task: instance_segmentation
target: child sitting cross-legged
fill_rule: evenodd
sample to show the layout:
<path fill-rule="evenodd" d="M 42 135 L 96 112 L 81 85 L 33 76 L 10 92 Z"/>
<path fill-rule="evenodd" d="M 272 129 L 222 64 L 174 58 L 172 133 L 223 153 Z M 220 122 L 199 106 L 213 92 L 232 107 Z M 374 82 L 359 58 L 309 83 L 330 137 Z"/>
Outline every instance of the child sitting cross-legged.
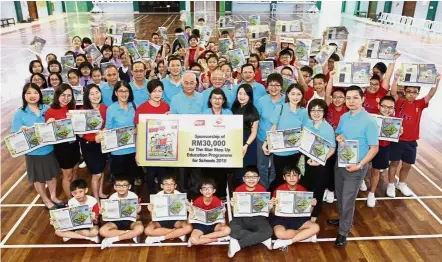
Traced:
<path fill-rule="evenodd" d="M 68 202 L 68 207 L 74 207 L 78 206 L 87 205 L 90 207 L 91 213 L 92 222 L 95 223 L 93 227 L 89 229 L 80 229 L 73 231 L 55 231 L 56 235 L 63 238 L 64 243 L 65 242 L 71 239 L 86 239 L 94 242 L 99 243 L 98 228 L 97 224 L 99 213 L 99 208 L 97 200 L 94 197 L 87 195 L 88 190 L 88 186 L 86 181 L 82 179 L 77 179 L 72 182 L 70 186 L 70 190 L 73 197 Z M 55 219 L 51 217 L 50 222 L 51 226 L 55 223 Z"/>
<path fill-rule="evenodd" d="M 212 225 L 207 225 L 196 223 L 192 223 L 193 230 L 189 240 L 188 246 L 195 245 L 202 245 L 214 242 L 221 241 L 226 241 L 231 238 L 228 237 L 231 231 L 229 226 L 224 223 L 220 223 Z M 197 198 L 192 203 L 193 206 L 200 208 L 204 210 L 210 210 L 222 206 L 221 200 L 213 194 L 216 192 L 216 185 L 214 180 L 209 178 L 202 182 L 200 187 L 200 191 L 202 195 Z M 223 214 L 227 210 L 223 207 Z"/>
<path fill-rule="evenodd" d="M 101 227 L 99 231 L 100 235 L 104 238 L 101 245 L 101 249 L 109 247 L 115 242 L 128 239 L 133 239 L 134 243 L 138 243 L 137 237 L 143 233 L 144 227 L 141 221 L 137 221 L 133 222 L 129 220 L 120 220 L 116 221 L 108 222 Z M 131 187 L 130 180 L 125 175 L 121 174 L 116 174 L 115 177 L 114 188 L 116 192 L 109 197 L 110 200 L 129 199 L 138 199 L 138 196 L 134 193 L 130 191 Z M 137 213 L 141 212 L 141 207 L 138 203 L 137 208 Z M 103 213 L 103 209 L 100 209 L 100 212 Z"/>
<path fill-rule="evenodd" d="M 167 221 L 153 221 L 149 223 L 144 232 L 147 236 L 145 243 L 148 244 L 158 243 L 165 240 L 169 239 L 180 238 L 184 243 L 186 240 L 186 235 L 192 231 L 192 225 L 185 220 L 181 221 L 173 220 Z M 163 176 L 161 187 L 163 190 L 157 193 L 157 194 L 161 195 L 166 194 L 179 194 L 180 192 L 176 190 L 177 186 L 175 176 L 170 175 Z M 154 209 L 153 203 L 148 203 L 148 210 L 152 213 Z"/>
<path fill-rule="evenodd" d="M 273 248 L 274 249 L 284 248 L 292 244 L 306 239 L 316 235 L 319 232 L 320 226 L 314 222 L 310 221 L 310 217 L 285 217 L 273 216 L 270 223 L 273 228 L 275 236 L 278 238 L 275 242 Z M 307 191 L 304 187 L 298 184 L 300 171 L 298 167 L 294 166 L 285 166 L 283 170 L 283 178 L 286 182 L 275 189 L 272 196 L 272 202 L 276 205 L 278 201 L 276 198 L 278 191 Z M 316 199 L 311 199 L 311 206 L 316 206 Z M 274 213 L 275 209 L 273 208 L 272 212 Z"/>

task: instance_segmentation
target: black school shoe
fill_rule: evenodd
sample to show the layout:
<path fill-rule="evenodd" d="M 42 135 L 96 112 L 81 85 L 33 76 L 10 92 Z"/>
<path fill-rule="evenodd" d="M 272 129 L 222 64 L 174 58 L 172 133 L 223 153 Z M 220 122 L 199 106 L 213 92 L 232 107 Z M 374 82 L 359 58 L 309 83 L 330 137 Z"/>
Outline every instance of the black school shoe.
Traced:
<path fill-rule="evenodd" d="M 331 226 L 339 226 L 339 219 L 329 219 L 328 221 L 327 219 L 327 224 Z"/>
<path fill-rule="evenodd" d="M 347 237 L 339 234 L 338 235 L 334 243 L 335 247 L 342 248 L 346 246 L 347 242 Z"/>

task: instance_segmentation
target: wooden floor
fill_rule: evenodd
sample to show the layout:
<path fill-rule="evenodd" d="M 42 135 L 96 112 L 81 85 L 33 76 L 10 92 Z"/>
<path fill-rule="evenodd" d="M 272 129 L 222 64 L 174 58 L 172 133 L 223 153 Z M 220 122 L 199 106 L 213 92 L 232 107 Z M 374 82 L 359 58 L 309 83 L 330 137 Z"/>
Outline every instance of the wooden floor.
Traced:
<path fill-rule="evenodd" d="M 277 250 L 269 251 L 262 245 L 246 249 L 238 253 L 232 260 L 237 261 L 439 261 L 442 254 L 442 137 L 442 119 L 440 115 L 442 108 L 442 91 L 439 91 L 423 114 L 417 164 L 412 168 L 408 181 L 410 187 L 414 193 L 414 197 L 404 197 L 399 193 L 395 200 L 385 196 L 387 182 L 383 174 L 376 194 L 379 199 L 375 208 L 368 208 L 365 203 L 366 193 L 360 192 L 357 201 L 353 228 L 349 236 L 349 241 L 346 249 L 337 249 L 332 246 L 337 232 L 335 227 L 326 226 L 326 219 L 337 217 L 337 204 L 324 204 L 324 211 L 319 220 L 321 228 L 317 243 L 301 243 L 290 246 L 287 252 Z M 85 241 L 71 241 L 64 243 L 54 235 L 54 229 L 49 224 L 48 213 L 32 186 L 27 180 L 25 173 L 26 169 L 23 157 L 12 159 L 1 140 L 1 197 L 0 201 L 1 223 L 1 260 L 6 261 L 130 261 L 217 261 L 228 261 L 227 246 L 207 246 L 187 248 L 182 246 L 152 247 L 127 247 L 132 241 L 122 242 L 124 246 L 102 250 L 97 246 Z M 28 76 L 28 63 L 34 56 L 25 50 L 33 35 L 37 35 L 49 40 L 45 52 L 53 51 L 60 56 L 69 47 L 70 39 L 75 35 L 91 35 L 88 23 L 92 18 L 87 15 L 70 15 L 65 18 L 31 27 L 4 33 L 0 29 L 1 37 L 1 134 L 2 138 L 9 133 L 12 116 L 21 102 L 22 79 Z M 401 61 L 416 61 L 442 63 L 442 46 L 440 42 L 424 42 L 417 37 L 405 35 L 342 18 L 340 22 L 349 28 L 351 40 L 347 50 L 350 59 L 356 58 L 356 51 L 366 37 L 375 37 L 399 40 L 399 47 L 402 53 Z M 143 14 L 130 15 L 104 14 L 102 20 L 134 21 L 139 39 L 150 39 L 150 34 L 160 26 L 168 26 L 170 35 L 179 23 L 179 15 L 165 15 Z M 136 189 L 144 203 L 149 198 L 145 185 Z M 315 26 L 310 28 L 310 33 L 316 37 L 320 35 L 323 28 Z M 311 16 L 301 17 L 307 25 L 321 20 Z M 275 19 L 266 14 L 261 14 L 261 22 L 274 22 Z M 90 176 L 86 169 L 81 169 L 78 175 L 90 181 Z M 143 219 L 146 226 L 150 218 L 146 208 L 143 208 Z M 237 18 L 248 17 L 248 14 L 240 14 Z M 110 192 L 110 185 L 106 183 L 106 192 Z M 60 198 L 66 199 L 59 188 Z M 75 244 L 84 247 L 69 247 Z M 286 15 L 286 19 L 293 16 Z"/>

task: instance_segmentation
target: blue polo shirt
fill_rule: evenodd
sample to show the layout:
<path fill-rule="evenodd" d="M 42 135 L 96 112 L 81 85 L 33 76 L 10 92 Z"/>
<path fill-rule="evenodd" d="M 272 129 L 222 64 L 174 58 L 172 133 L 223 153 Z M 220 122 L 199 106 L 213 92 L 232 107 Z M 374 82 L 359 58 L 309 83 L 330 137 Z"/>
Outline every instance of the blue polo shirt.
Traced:
<path fill-rule="evenodd" d="M 214 87 L 210 87 L 202 92 L 202 97 L 203 107 L 202 109 L 203 111 L 208 108 L 209 98 L 209 97 L 211 93 L 213 89 L 214 91 Z M 227 100 L 227 107 L 230 108 L 232 107 L 234 100 L 235 102 L 235 98 L 233 95 L 232 91 L 230 90 L 226 87 L 222 87 L 222 89 L 226 96 Z"/>
<path fill-rule="evenodd" d="M 269 131 L 272 125 L 270 121 L 270 118 L 272 114 L 276 107 L 277 106 L 283 104 L 285 100 L 285 96 L 283 94 L 281 97 L 277 102 L 273 103 L 269 94 L 267 94 L 259 100 L 259 102 L 255 104 L 255 106 L 260 116 L 258 130 L 258 139 L 262 142 L 266 140 L 266 132 Z"/>
<path fill-rule="evenodd" d="M 182 85 L 180 80 L 180 83 L 177 85 L 173 84 L 170 80 L 169 78 L 166 78 L 161 80 L 164 86 L 164 90 L 163 99 L 166 103 L 170 105 L 173 97 L 177 94 L 182 92 Z"/>
<path fill-rule="evenodd" d="M 108 82 L 106 82 L 101 86 L 100 87 L 102 95 L 102 103 L 109 107 L 111 105 L 115 102 L 112 101 L 112 97 L 114 90 L 115 89 L 111 87 Z"/>
<path fill-rule="evenodd" d="M 193 94 L 193 98 L 188 98 L 190 97 L 186 96 L 184 92 L 181 92 L 174 96 L 172 100 L 170 105 L 171 107 L 171 112 L 174 114 L 201 114 L 202 112 L 202 94 L 195 91 Z"/>
<path fill-rule="evenodd" d="M 271 123 L 277 126 L 276 130 L 280 130 L 296 128 L 302 127 L 306 125 L 309 119 L 306 109 L 301 107 L 296 110 L 296 112 L 291 111 L 289 103 L 284 103 L 284 104 L 277 106 L 274 110 L 270 118 Z M 295 154 L 300 151 L 294 150 L 292 151 L 274 153 L 275 155 L 282 156 L 286 156 Z M 280 111 L 282 106 L 282 112 Z"/>
<path fill-rule="evenodd" d="M 145 80 L 141 88 L 136 87 L 134 83 L 134 80 L 129 83 L 130 86 L 133 92 L 134 97 L 134 101 L 137 107 L 146 102 L 149 98 L 149 93 L 147 89 L 147 85 L 149 81 L 145 79 Z"/>
<path fill-rule="evenodd" d="M 335 132 L 331 125 L 330 125 L 324 118 L 317 129 L 314 125 L 314 121 L 310 119 L 309 118 L 306 125 L 304 126 L 314 133 L 331 142 L 332 146 L 336 148 Z"/>
<path fill-rule="evenodd" d="M 232 115 L 232 111 L 229 109 L 222 108 L 221 113 L 223 115 Z M 207 115 L 211 115 L 213 114 L 212 109 L 213 108 L 208 108 L 206 109 L 201 113 Z"/>
<path fill-rule="evenodd" d="M 267 92 L 264 86 L 261 84 L 255 81 L 254 82 L 252 86 L 253 91 L 254 103 L 256 105 L 260 99 L 261 98 L 266 95 L 267 95 Z M 243 80 L 242 82 L 236 85 L 232 90 L 233 95 L 236 96 L 238 89 L 241 84 L 245 83 Z"/>
<path fill-rule="evenodd" d="M 356 114 L 352 116 L 351 111 L 343 114 L 339 122 L 338 126 L 336 130 L 336 134 L 342 134 L 346 140 L 356 140 L 359 142 L 359 146 L 358 163 L 364 158 L 368 151 L 370 146 L 375 146 L 379 145 L 377 129 L 377 124 L 373 117 L 363 108 Z"/>
<path fill-rule="evenodd" d="M 111 129 L 128 126 L 133 126 L 134 122 L 135 110 L 131 102 L 128 103 L 128 110 L 123 109 L 117 101 L 107 108 L 106 115 L 106 120 L 105 129 Z M 133 153 L 137 152 L 135 148 L 127 148 L 111 152 L 112 155 L 124 155 Z"/>
<path fill-rule="evenodd" d="M 13 117 L 11 128 L 12 133 L 18 132 L 22 126 L 30 127 L 37 123 L 45 123 L 45 117 L 46 111 L 50 108 L 45 104 L 39 106 L 40 110 L 40 114 L 36 115 L 33 111 L 31 111 L 29 107 L 26 107 L 24 112 L 20 107 L 16 112 Z M 52 152 L 54 149 L 53 145 L 47 145 L 28 153 L 27 155 L 46 155 Z"/>

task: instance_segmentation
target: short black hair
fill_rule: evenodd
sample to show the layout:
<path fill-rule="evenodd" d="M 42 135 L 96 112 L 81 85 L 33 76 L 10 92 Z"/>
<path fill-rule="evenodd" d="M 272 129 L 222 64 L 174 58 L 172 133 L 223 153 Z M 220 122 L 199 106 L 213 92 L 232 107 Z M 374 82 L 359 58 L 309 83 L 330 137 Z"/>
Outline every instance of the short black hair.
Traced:
<path fill-rule="evenodd" d="M 204 18 L 200 18 L 199 17 L 198 22 L 202 21 L 205 22 L 205 19 Z"/>
<path fill-rule="evenodd" d="M 249 63 L 247 63 L 241 66 L 241 73 L 242 73 L 244 68 L 246 67 L 250 67 L 248 66 L 252 67 L 252 68 L 255 73 L 255 69 L 253 65 Z"/>
<path fill-rule="evenodd" d="M 404 91 L 409 88 L 414 88 L 418 89 L 419 92 L 421 87 L 419 86 L 404 86 Z"/>
<path fill-rule="evenodd" d="M 224 30 L 220 33 L 223 35 L 224 34 L 228 34 L 230 33 L 226 30 Z"/>
<path fill-rule="evenodd" d="M 191 26 L 185 26 L 185 29 L 191 29 Z"/>
<path fill-rule="evenodd" d="M 175 29 L 175 33 L 182 33 L 185 31 L 181 28 L 179 27 Z"/>
<path fill-rule="evenodd" d="M 176 184 L 176 177 L 174 175 L 170 174 L 167 174 L 163 176 L 161 180 L 161 184 L 162 183 L 166 180 L 170 180 L 169 179 L 174 181 Z"/>
<path fill-rule="evenodd" d="M 193 63 L 189 66 L 190 69 L 194 67 L 199 67 L 202 72 L 203 70 L 203 68 L 199 63 L 195 62 Z"/>
<path fill-rule="evenodd" d="M 345 92 L 345 96 L 349 91 L 358 91 L 361 98 L 365 97 L 364 96 L 364 93 L 362 89 L 361 88 L 361 87 L 355 85 L 351 85 L 353 86 L 348 87 Z"/>
<path fill-rule="evenodd" d="M 329 59 L 331 59 L 335 61 L 340 61 L 340 59 L 338 55 L 336 54 L 332 54 Z"/>
<path fill-rule="evenodd" d="M 163 83 L 159 80 L 157 79 L 153 79 L 148 82 L 147 87 L 149 94 L 153 92 L 158 86 L 161 86 L 161 88 L 164 92 L 164 87 Z"/>
<path fill-rule="evenodd" d="M 77 179 L 73 181 L 72 181 L 70 185 L 70 190 L 71 192 L 77 189 L 86 189 L 88 188 L 88 184 L 87 184 L 86 180 L 82 179 Z"/>
<path fill-rule="evenodd" d="M 288 174 L 294 173 L 298 175 L 298 177 L 301 173 L 300 169 L 295 165 L 286 165 L 283 169 L 283 176 L 284 176 Z"/>
<path fill-rule="evenodd" d="M 373 67 L 373 69 L 376 68 L 383 74 L 385 74 L 387 70 L 387 65 L 386 67 L 385 63 L 381 62 L 376 63 Z"/>
<path fill-rule="evenodd" d="M 393 101 L 391 102 L 396 103 L 396 101 L 394 97 L 390 95 L 385 95 L 387 96 L 382 97 L 379 102 L 379 106 L 383 101 Z"/>
<path fill-rule="evenodd" d="M 191 34 L 197 37 L 198 39 L 200 36 L 200 31 L 197 29 L 193 29 L 191 32 Z"/>
<path fill-rule="evenodd" d="M 320 99 L 316 98 L 316 99 L 311 100 L 308 105 L 308 115 L 311 119 L 311 111 L 314 107 L 319 106 L 322 110 L 323 108 L 324 115 L 323 113 L 324 119 L 326 115 L 327 116 L 328 111 L 328 107 L 326 102 L 322 99 Z"/>
<path fill-rule="evenodd" d="M 375 74 L 369 79 L 372 80 L 376 80 L 380 82 L 381 81 L 379 76 Z"/>
<path fill-rule="evenodd" d="M 342 92 L 345 96 L 346 90 L 342 87 L 335 87 L 332 92 L 331 94 L 333 95 L 335 92 Z"/>
<path fill-rule="evenodd" d="M 306 72 L 310 74 L 311 77 L 313 74 L 313 69 L 311 67 L 307 66 L 303 66 L 300 70 L 302 72 Z"/>
<path fill-rule="evenodd" d="M 151 37 L 156 36 L 154 35 L 159 36 L 159 34 L 155 32 L 151 34 Z"/>
<path fill-rule="evenodd" d="M 247 174 L 245 173 L 250 172 L 255 173 L 259 175 L 259 171 L 257 167 L 257 166 L 252 165 L 248 165 L 245 169 L 244 174 Z"/>
<path fill-rule="evenodd" d="M 293 69 L 289 66 L 285 66 L 281 69 L 281 73 L 283 70 L 287 70 L 286 69 L 291 71 L 292 75 L 293 73 Z"/>
<path fill-rule="evenodd" d="M 325 75 L 323 74 L 316 74 L 313 78 L 313 80 L 318 79 L 322 79 L 324 83 L 327 83 L 327 79 Z"/>
<path fill-rule="evenodd" d="M 273 81 L 278 82 L 281 86 L 282 88 L 283 84 L 283 78 L 281 74 L 279 73 L 271 73 L 267 78 L 267 86 Z"/>
<path fill-rule="evenodd" d="M 128 181 L 126 182 L 131 183 L 131 181 L 128 176 L 123 173 L 116 173 L 118 174 L 114 174 L 114 183 L 115 185 L 117 181 Z"/>
<path fill-rule="evenodd" d="M 207 178 L 203 179 L 200 185 L 200 189 L 202 189 L 203 185 L 212 185 L 215 190 L 216 188 L 216 183 L 214 179 L 212 178 Z"/>
<path fill-rule="evenodd" d="M 281 51 L 279 55 L 279 57 L 283 56 L 284 55 L 290 55 L 288 56 L 293 57 L 292 52 L 291 53 L 288 49 L 285 49 L 281 50 Z"/>

